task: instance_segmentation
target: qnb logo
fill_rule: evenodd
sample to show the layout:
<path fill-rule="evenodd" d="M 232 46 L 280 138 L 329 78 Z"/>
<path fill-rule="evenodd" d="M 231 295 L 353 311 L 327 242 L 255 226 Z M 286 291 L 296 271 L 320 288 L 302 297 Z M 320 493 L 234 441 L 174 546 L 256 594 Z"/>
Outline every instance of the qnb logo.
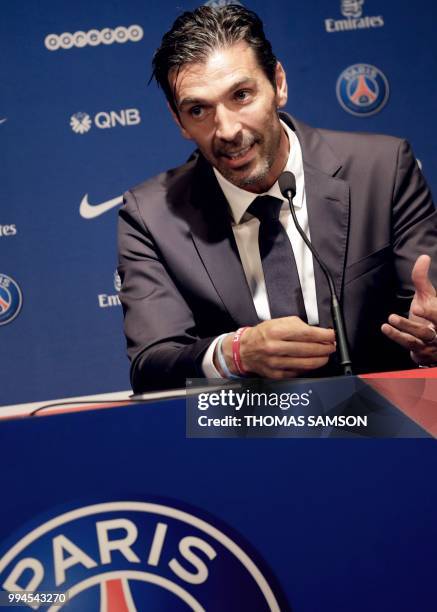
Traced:
<path fill-rule="evenodd" d="M 121 303 L 118 294 L 121 289 L 121 279 L 119 275 L 117 269 L 113 276 L 113 283 L 116 294 L 110 295 L 104 293 L 97 296 L 99 308 L 105 308 L 117 306 L 121 306 Z"/>
<path fill-rule="evenodd" d="M 337 81 L 336 88 L 337 99 L 344 110 L 358 117 L 364 117 L 372 115 L 380 111 L 385 105 L 389 97 L 389 86 L 388 81 L 383 72 L 374 66 L 367 64 L 355 64 L 345 69 L 340 75 Z"/>
<path fill-rule="evenodd" d="M 139 109 L 133 108 L 125 109 L 119 111 L 99 112 L 92 119 L 90 115 L 84 112 L 77 112 L 70 117 L 70 126 L 73 131 L 78 134 L 85 134 L 90 130 L 93 124 L 100 129 L 107 129 L 119 126 L 125 127 L 137 125 L 142 122 Z"/>
<path fill-rule="evenodd" d="M 73 47 L 81 48 L 87 46 L 97 46 L 101 44 L 108 45 L 115 43 L 138 42 L 143 38 L 144 33 L 142 27 L 138 25 L 132 25 L 128 27 L 119 26 L 114 29 L 109 28 L 105 28 L 100 31 L 93 29 L 86 32 L 82 31 L 78 31 L 74 33 L 65 32 L 61 34 L 50 34 L 45 37 L 44 43 L 46 48 L 51 51 L 55 51 L 61 49 L 67 50 Z"/>
<path fill-rule="evenodd" d="M 86 133 L 91 129 L 92 125 L 92 121 L 90 117 L 87 113 L 82 112 L 78 112 L 71 116 L 70 121 L 70 125 L 72 129 L 75 133 L 82 134 Z"/>
<path fill-rule="evenodd" d="M 0 273 L 0 326 L 12 322 L 17 317 L 21 310 L 23 300 L 21 291 L 19 286 L 15 280 L 8 276 Z"/>
<path fill-rule="evenodd" d="M 341 0 L 340 7 L 341 14 L 346 18 L 342 19 L 337 19 L 329 18 L 325 19 L 325 30 L 329 33 L 354 30 L 359 30 L 384 26 L 384 20 L 382 15 L 372 16 L 363 16 L 363 8 L 364 0 Z"/>
<path fill-rule="evenodd" d="M 199 517 L 199 512 L 166 503 L 134 501 L 119 501 L 99 504 L 77 508 L 48 520 L 15 541 L 2 557 L 0 563 L 0 583 L 5 591 L 60 592 L 68 594 L 67 609 L 104 612 L 122 611 L 131 612 L 147 610 L 178 612 L 216 610 L 239 612 L 243 609 L 260 612 L 278 612 L 286 606 L 274 592 L 266 570 L 262 571 L 233 534 L 232 538 L 210 521 Z M 40 604 L 36 603 L 29 606 L 36 610 Z"/>

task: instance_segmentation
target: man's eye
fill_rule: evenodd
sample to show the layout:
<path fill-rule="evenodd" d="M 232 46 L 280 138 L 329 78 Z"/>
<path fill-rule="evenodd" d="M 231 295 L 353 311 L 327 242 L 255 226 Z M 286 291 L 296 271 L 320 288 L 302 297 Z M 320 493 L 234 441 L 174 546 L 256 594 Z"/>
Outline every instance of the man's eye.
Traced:
<path fill-rule="evenodd" d="M 235 93 L 235 98 L 240 101 L 244 101 L 248 99 L 250 96 L 250 92 L 247 90 L 240 90 Z"/>
<path fill-rule="evenodd" d="M 196 106 L 189 109 L 189 113 L 192 117 L 197 118 L 201 117 L 203 113 L 203 108 L 199 106 Z"/>

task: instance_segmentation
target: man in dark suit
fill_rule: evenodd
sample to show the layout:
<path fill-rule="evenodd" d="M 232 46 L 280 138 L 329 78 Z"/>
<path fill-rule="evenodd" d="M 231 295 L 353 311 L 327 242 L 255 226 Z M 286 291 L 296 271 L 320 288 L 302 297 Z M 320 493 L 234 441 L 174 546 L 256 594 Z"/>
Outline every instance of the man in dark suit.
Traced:
<path fill-rule="evenodd" d="M 276 181 L 285 168 L 296 175 L 296 195 L 292 201 L 300 221 L 333 276 L 337 294 L 342 302 L 355 373 L 406 368 L 437 363 L 436 331 L 437 301 L 428 273 L 431 255 L 437 262 L 437 220 L 429 191 L 407 143 L 389 136 L 361 135 L 314 129 L 278 111 L 287 101 L 286 74 L 270 48 L 258 16 L 238 5 L 215 9 L 203 7 L 181 16 L 165 36 L 154 58 L 154 75 L 166 94 L 171 111 L 184 136 L 194 140 L 199 150 L 187 164 L 162 174 L 128 192 L 120 216 L 120 275 L 132 385 L 136 392 L 183 385 L 186 377 L 252 375 L 277 379 L 338 373 L 327 282 L 297 233 Z"/>

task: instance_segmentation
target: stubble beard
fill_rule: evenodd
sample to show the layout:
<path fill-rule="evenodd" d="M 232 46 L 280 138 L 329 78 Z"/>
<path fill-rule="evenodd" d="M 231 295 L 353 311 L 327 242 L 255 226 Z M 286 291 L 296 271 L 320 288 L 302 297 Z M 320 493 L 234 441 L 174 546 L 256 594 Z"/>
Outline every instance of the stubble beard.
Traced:
<path fill-rule="evenodd" d="M 248 146 L 245 142 L 254 143 L 260 147 L 260 155 L 253 170 L 248 175 L 244 176 L 245 167 L 243 166 L 237 170 L 232 169 L 225 166 L 217 168 L 222 175 L 230 182 L 240 188 L 244 188 L 258 186 L 260 193 L 269 189 L 271 185 L 266 185 L 265 181 L 269 173 L 273 166 L 279 152 L 281 137 L 281 125 L 276 126 L 273 120 L 265 129 L 264 132 L 267 136 L 260 133 L 251 133 L 250 138 L 246 138 L 246 142 L 242 139 L 238 146 Z M 234 147 L 238 143 L 233 143 Z M 219 154 L 222 149 L 218 149 Z"/>

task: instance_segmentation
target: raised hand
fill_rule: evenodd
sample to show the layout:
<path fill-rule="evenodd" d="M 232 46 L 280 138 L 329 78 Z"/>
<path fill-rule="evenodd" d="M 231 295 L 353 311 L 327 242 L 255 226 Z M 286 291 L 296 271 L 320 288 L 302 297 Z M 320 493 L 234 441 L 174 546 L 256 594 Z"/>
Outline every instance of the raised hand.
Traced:
<path fill-rule="evenodd" d="M 436 339 L 437 313 L 437 293 L 429 278 L 429 271 L 431 260 L 428 255 L 421 255 L 416 261 L 412 273 L 412 279 L 415 289 L 415 294 L 411 305 L 408 319 L 392 313 L 388 319 L 388 323 L 383 324 L 381 329 L 388 337 L 410 351 L 412 359 L 419 365 L 432 365 L 437 364 L 437 343 Z"/>

